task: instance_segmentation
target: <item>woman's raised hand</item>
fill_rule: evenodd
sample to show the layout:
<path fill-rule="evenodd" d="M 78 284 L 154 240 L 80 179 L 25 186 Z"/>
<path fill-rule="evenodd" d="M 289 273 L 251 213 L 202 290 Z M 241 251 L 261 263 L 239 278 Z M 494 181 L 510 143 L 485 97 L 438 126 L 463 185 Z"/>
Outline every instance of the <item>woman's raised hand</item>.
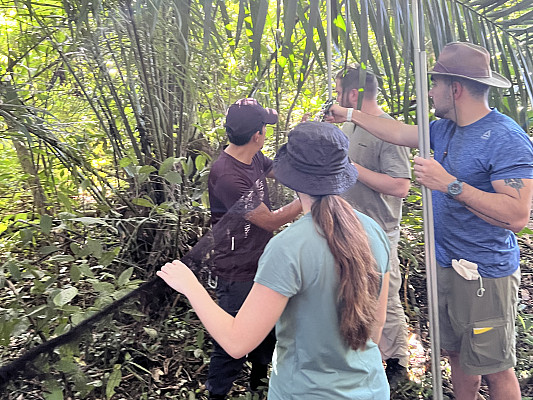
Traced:
<path fill-rule="evenodd" d="M 156 274 L 160 277 L 171 287 L 175 290 L 186 295 L 187 290 L 192 288 L 199 284 L 198 280 L 194 274 L 185 264 L 178 260 L 175 260 L 170 263 L 166 263 Z"/>

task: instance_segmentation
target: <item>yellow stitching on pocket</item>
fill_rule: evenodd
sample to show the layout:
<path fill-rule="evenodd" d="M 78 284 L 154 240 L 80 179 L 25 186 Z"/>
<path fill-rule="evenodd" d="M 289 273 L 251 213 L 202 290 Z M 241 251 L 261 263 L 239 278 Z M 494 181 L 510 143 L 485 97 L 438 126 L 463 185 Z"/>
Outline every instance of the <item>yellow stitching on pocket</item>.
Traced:
<path fill-rule="evenodd" d="M 476 334 L 480 334 L 484 333 L 493 329 L 493 327 L 487 327 L 483 328 L 473 328 L 473 333 Z"/>

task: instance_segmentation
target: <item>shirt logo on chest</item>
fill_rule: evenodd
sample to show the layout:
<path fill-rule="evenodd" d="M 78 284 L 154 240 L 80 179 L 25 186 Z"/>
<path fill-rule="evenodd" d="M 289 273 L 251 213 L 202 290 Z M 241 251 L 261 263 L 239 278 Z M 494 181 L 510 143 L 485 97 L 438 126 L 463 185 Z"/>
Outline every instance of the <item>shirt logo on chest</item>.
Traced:
<path fill-rule="evenodd" d="M 481 137 L 482 139 L 486 139 L 490 138 L 491 134 L 491 130 L 487 130 L 489 131 L 484 132 Z"/>

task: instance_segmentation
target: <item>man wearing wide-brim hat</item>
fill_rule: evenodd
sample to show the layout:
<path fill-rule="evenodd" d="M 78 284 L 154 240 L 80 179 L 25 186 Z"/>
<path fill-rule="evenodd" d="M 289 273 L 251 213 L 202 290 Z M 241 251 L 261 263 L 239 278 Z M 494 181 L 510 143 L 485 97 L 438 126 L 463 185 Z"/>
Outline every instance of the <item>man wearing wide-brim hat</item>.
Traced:
<path fill-rule="evenodd" d="M 477 399 L 482 374 L 488 382 L 491 399 L 521 399 L 520 388 L 514 370 L 516 364 L 514 327 L 520 278 L 519 261 L 519 249 L 514 232 L 520 231 L 529 221 L 533 189 L 533 144 L 527 135 L 512 119 L 489 107 L 488 94 L 490 87 L 508 88 L 512 85 L 506 78 L 491 70 L 489 54 L 485 48 L 470 43 L 452 42 L 443 48 L 431 73 L 432 87 L 429 94 L 433 101 L 436 116 L 442 118 L 430 123 L 430 135 L 434 158 L 426 159 L 416 156 L 414 170 L 418 182 L 433 190 L 433 206 L 434 212 L 441 347 L 448 353 L 452 370 L 452 381 L 456 399 Z M 352 112 L 335 104 L 330 110 L 329 122 L 345 122 L 347 114 L 352 114 L 350 120 L 383 140 L 412 147 L 418 147 L 418 130 L 416 126 L 372 116 L 359 111 Z M 463 271 L 476 267 L 480 278 L 469 278 Z"/>

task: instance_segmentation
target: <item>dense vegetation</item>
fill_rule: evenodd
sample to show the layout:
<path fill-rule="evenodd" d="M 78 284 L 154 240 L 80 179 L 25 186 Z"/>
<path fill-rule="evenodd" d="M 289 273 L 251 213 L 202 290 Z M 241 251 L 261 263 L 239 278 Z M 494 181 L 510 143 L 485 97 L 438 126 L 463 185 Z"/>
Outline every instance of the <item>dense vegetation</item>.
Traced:
<path fill-rule="evenodd" d="M 68 331 L 152 277 L 162 262 L 184 255 L 209 230 L 206 182 L 210 162 L 224 144 L 223 111 L 237 98 L 252 96 L 280 112 L 280 123 L 268 132 L 267 154 L 273 155 L 288 131 L 306 113 L 315 114 L 328 98 L 326 51 L 327 41 L 326 1 L 208 0 L 92 0 L 0 0 L 0 201 L 0 357 L 4 365 L 35 346 Z M 5 388 L 6 398 L 50 399 L 77 398 L 202 398 L 202 386 L 209 349 L 208 338 L 184 300 L 177 296 L 158 291 L 132 300 L 75 341 L 39 358 Z M 531 131 L 533 90 L 533 8 L 530 1 L 428 0 L 420 2 L 425 15 L 421 28 L 430 66 L 445 42 L 466 39 L 486 46 L 494 57 L 492 67 L 513 81 L 513 89 L 494 94 L 490 102 Z M 416 122 L 412 20 L 409 1 L 385 0 L 332 1 L 333 71 L 355 61 L 381 75 L 381 101 L 386 111 L 405 121 Z M 415 186 L 406 202 L 402 255 L 406 276 L 404 295 L 413 331 L 427 348 L 427 320 L 421 232 L 420 192 Z M 531 271 L 531 230 L 527 229 L 519 236 L 524 255 L 519 328 L 519 375 L 526 395 L 531 396 L 533 309 L 528 287 Z M 425 356 L 417 353 L 416 380 L 395 393 L 396 398 L 429 398 L 431 391 Z M 280 206 L 290 194 L 272 182 L 273 203 Z M 237 390 L 234 395 L 246 398 L 245 390 Z"/>

